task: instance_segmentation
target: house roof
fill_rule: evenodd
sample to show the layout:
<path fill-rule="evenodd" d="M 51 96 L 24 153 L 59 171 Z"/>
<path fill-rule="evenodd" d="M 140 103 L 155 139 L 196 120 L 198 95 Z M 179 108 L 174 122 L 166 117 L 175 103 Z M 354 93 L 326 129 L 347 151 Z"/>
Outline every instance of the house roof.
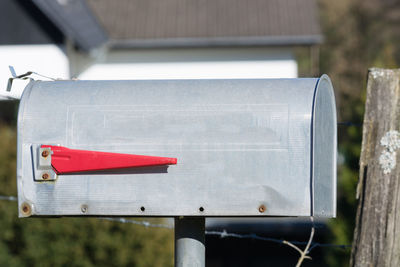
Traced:
<path fill-rule="evenodd" d="M 102 0 L 33 0 L 37 5 L 57 24 L 83 48 L 88 49 L 105 44 L 117 47 L 135 47 L 216 46 L 220 45 L 227 46 L 237 45 L 241 46 L 258 45 L 310 45 L 322 42 L 322 38 L 317 16 L 318 14 L 315 0 L 120 0 L 116 1 Z"/>

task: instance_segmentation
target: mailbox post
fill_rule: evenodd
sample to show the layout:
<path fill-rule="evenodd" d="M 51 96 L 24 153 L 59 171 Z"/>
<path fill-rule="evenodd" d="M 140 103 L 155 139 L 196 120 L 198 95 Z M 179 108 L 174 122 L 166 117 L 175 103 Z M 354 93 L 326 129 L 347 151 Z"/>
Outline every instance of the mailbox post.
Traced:
<path fill-rule="evenodd" d="M 205 217 L 188 217 L 190 218 L 182 217 L 175 217 L 175 267 L 198 266 L 205 266 Z"/>
<path fill-rule="evenodd" d="M 17 173 L 19 217 L 42 216 L 106 216 L 175 217 L 176 266 L 185 266 L 187 262 L 195 262 L 204 267 L 204 221 L 206 217 L 234 217 L 299 216 L 336 217 L 336 111 L 332 85 L 328 77 L 324 74 L 321 78 L 293 79 L 129 81 L 55 81 L 49 82 L 33 81 L 27 86 L 21 99 L 18 120 Z"/>

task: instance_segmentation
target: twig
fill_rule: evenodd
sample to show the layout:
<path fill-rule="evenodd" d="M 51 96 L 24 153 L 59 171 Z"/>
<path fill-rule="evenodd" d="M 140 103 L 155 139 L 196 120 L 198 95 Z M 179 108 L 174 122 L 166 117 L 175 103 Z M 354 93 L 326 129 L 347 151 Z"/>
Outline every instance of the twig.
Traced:
<path fill-rule="evenodd" d="M 304 247 L 304 251 L 301 252 L 301 255 L 296 265 L 296 267 L 300 267 L 304 259 L 308 258 L 311 259 L 307 254 L 309 253 L 309 250 L 310 246 L 311 246 L 315 231 L 314 221 L 313 217 L 310 217 L 311 223 L 312 221 L 312 226 L 309 240 L 305 248 Z"/>

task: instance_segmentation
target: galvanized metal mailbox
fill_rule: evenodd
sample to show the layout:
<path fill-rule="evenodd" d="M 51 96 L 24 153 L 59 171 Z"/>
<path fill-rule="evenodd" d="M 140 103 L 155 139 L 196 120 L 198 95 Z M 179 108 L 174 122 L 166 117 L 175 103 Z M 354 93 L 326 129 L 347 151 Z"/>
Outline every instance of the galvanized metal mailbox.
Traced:
<path fill-rule="evenodd" d="M 17 173 L 20 216 L 72 216 L 76 215 L 117 216 L 312 216 L 334 217 L 336 210 L 336 114 L 333 89 L 329 78 L 325 75 L 318 79 L 193 80 L 139 81 L 34 81 L 28 85 L 21 99 L 18 122 L 18 150 Z"/>

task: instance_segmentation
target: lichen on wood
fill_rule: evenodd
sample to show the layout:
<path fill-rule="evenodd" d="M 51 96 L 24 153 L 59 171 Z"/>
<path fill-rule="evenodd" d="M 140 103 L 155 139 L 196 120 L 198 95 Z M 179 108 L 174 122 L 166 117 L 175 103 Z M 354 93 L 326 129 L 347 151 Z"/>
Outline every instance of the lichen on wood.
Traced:
<path fill-rule="evenodd" d="M 400 165 L 396 154 L 400 147 L 399 125 L 400 111 L 400 70 L 374 69 L 369 70 L 368 78 L 366 106 L 364 118 L 362 144 L 360 162 L 360 172 L 357 196 L 359 200 L 350 266 L 400 266 L 400 181 Z"/>

